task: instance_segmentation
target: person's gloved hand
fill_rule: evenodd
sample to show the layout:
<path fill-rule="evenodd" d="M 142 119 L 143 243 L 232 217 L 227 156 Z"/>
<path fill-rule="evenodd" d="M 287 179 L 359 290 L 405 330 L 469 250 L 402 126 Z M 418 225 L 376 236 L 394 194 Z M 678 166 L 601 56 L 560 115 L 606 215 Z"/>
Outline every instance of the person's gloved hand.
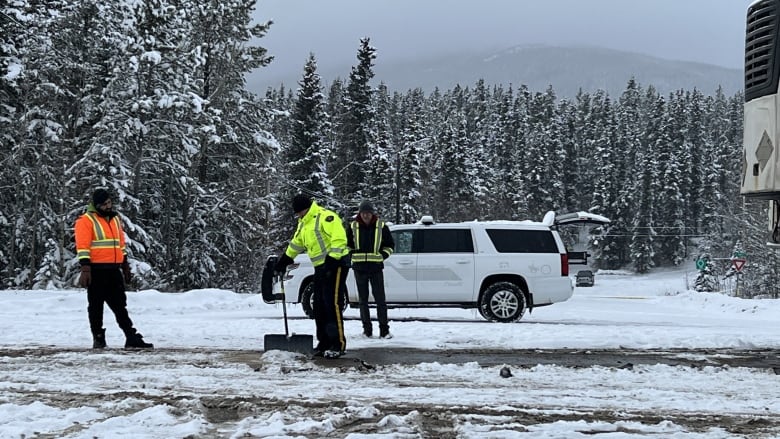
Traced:
<path fill-rule="evenodd" d="M 279 258 L 274 266 L 274 273 L 276 277 L 281 277 L 286 272 L 287 266 L 293 263 L 293 259 L 284 254 Z"/>
<path fill-rule="evenodd" d="M 124 280 L 126 285 L 130 283 L 132 279 L 132 275 L 131 270 L 129 264 L 127 260 L 126 260 L 122 263 L 121 267 L 123 274 Z"/>
<path fill-rule="evenodd" d="M 86 288 L 90 285 L 91 281 L 91 266 L 87 265 L 81 265 L 81 273 L 79 279 L 79 284 L 81 287 Z"/>

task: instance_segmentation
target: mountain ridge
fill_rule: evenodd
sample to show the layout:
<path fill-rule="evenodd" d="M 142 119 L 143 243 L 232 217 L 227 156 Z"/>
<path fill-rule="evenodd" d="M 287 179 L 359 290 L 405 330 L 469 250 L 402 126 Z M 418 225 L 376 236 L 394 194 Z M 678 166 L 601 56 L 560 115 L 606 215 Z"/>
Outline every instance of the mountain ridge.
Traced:
<path fill-rule="evenodd" d="M 536 44 L 512 46 L 502 50 L 461 53 L 448 53 L 405 60 L 382 61 L 380 51 L 374 67 L 375 76 L 371 84 L 385 83 L 390 91 L 404 92 L 417 87 L 429 92 L 437 87 L 441 90 L 453 89 L 458 83 L 462 87 L 471 86 L 481 79 L 488 85 L 518 86 L 525 85 L 533 92 L 543 91 L 552 86 L 558 97 L 573 98 L 579 90 L 589 92 L 604 90 L 611 96 L 618 96 L 632 77 L 643 87 L 652 86 L 663 95 L 680 89 L 691 90 L 695 88 L 708 95 L 714 94 L 720 86 L 728 96 L 743 90 L 743 70 L 697 62 L 666 59 L 644 54 L 592 46 L 555 46 Z M 287 72 L 274 78 L 262 78 L 257 72 L 248 78 L 248 88 L 257 93 L 264 93 L 268 86 L 277 87 L 283 83 L 285 87 L 296 89 L 301 72 Z M 319 71 L 325 87 L 335 79 L 348 77 L 351 64 L 339 68 Z"/>

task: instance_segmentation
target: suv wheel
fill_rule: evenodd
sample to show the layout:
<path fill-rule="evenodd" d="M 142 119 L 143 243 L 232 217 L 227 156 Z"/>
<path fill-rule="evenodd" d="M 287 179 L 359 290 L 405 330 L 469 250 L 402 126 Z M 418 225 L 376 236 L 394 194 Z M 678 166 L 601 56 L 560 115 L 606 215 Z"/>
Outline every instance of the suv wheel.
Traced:
<path fill-rule="evenodd" d="M 313 282 L 309 281 L 304 288 L 302 293 L 300 302 L 303 310 L 307 317 L 314 320 L 314 302 L 313 293 L 314 291 L 313 286 Z M 344 296 L 344 301 L 340 304 L 342 313 L 345 311 L 348 305 L 348 300 L 347 293 L 345 290 Z"/>
<path fill-rule="evenodd" d="M 303 289 L 300 302 L 301 302 L 302 308 L 307 317 L 313 320 L 314 316 L 313 307 L 314 302 L 313 295 L 313 282 L 309 281 Z"/>
<path fill-rule="evenodd" d="M 488 287 L 483 294 L 479 309 L 481 314 L 488 320 L 498 322 L 513 322 L 518 320 L 523 316 L 526 306 L 525 296 L 521 288 L 515 284 L 510 282 L 503 281 L 492 284 Z"/>

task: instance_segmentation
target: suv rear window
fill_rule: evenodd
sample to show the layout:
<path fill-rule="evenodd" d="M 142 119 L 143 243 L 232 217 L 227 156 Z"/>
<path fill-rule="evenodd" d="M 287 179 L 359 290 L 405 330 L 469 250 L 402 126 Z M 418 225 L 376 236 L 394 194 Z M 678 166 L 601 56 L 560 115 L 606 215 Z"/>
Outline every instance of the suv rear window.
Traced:
<path fill-rule="evenodd" d="M 470 229 L 424 229 L 418 231 L 416 244 L 418 253 L 474 253 L 474 246 Z"/>
<path fill-rule="evenodd" d="M 486 229 L 487 233 L 496 249 L 500 253 L 558 253 L 559 251 L 554 238 L 552 232 L 544 230 L 521 230 L 499 229 Z"/>

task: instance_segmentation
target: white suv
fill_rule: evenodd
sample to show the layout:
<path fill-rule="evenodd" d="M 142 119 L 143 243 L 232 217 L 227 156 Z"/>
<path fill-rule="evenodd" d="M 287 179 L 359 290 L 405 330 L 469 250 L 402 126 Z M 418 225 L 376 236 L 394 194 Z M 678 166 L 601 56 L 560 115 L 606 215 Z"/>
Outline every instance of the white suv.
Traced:
<path fill-rule="evenodd" d="M 477 308 L 482 316 L 489 320 L 499 322 L 512 322 L 520 319 L 526 310 L 568 300 L 572 295 L 574 286 L 569 274 L 567 251 L 555 227 L 559 225 L 590 223 L 605 224 L 609 222 L 608 218 L 583 212 L 572 213 L 556 217 L 554 212 L 549 212 L 541 222 L 525 221 L 481 221 L 435 224 L 430 216 L 414 224 L 389 226 L 395 242 L 395 252 L 385 262 L 384 274 L 387 304 L 389 308 L 402 307 L 444 307 Z M 313 269 L 306 255 L 301 255 L 285 277 L 286 301 L 301 304 L 307 315 L 312 316 L 312 289 Z M 351 270 L 347 283 L 349 305 L 357 308 L 358 298 Z M 264 293 L 264 300 L 272 303 L 274 296 Z"/>

